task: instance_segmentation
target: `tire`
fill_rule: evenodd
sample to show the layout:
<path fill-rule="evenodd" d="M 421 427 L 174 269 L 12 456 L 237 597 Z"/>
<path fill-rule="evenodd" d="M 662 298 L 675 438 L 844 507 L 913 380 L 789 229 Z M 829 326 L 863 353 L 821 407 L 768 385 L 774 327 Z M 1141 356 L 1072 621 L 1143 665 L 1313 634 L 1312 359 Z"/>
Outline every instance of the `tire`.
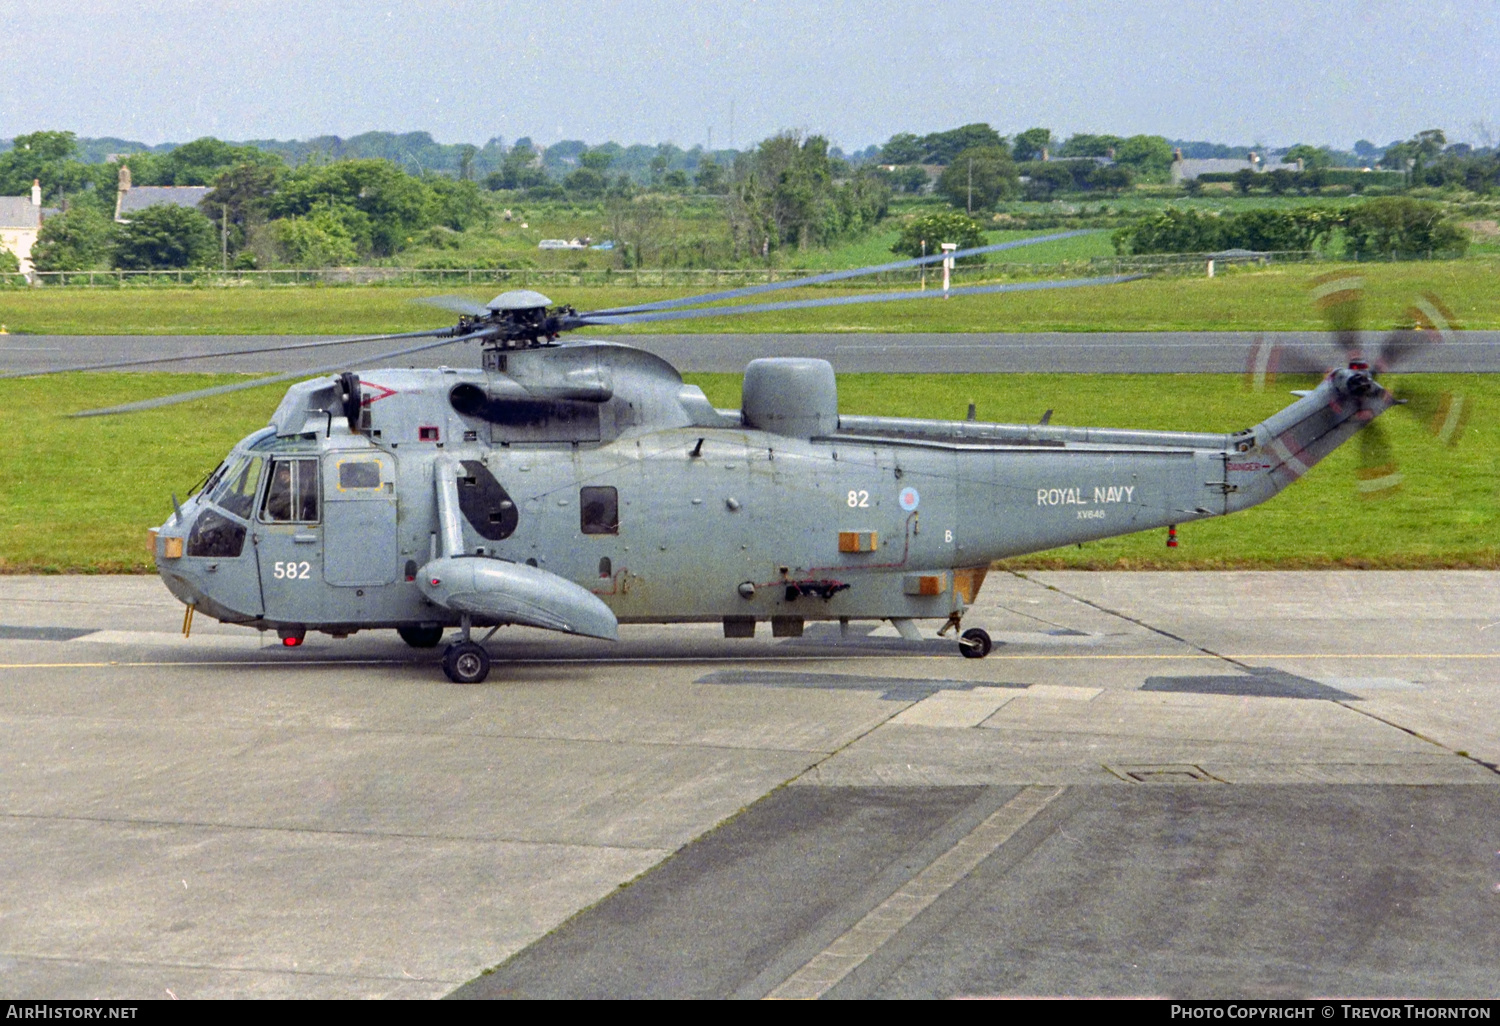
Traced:
<path fill-rule="evenodd" d="M 397 633 L 404 642 L 411 647 L 419 649 L 428 649 L 436 647 L 440 642 L 443 636 L 444 630 L 441 626 L 405 626 L 397 628 Z"/>
<path fill-rule="evenodd" d="M 987 632 L 980 628 L 972 628 L 963 632 L 959 641 L 961 654 L 966 658 L 981 659 L 988 655 L 992 649 L 992 641 Z"/>
<path fill-rule="evenodd" d="M 471 641 L 461 641 L 448 645 L 443 657 L 444 672 L 452 682 L 462 684 L 477 684 L 486 680 L 490 667 L 490 658 L 486 650 L 480 645 Z"/>

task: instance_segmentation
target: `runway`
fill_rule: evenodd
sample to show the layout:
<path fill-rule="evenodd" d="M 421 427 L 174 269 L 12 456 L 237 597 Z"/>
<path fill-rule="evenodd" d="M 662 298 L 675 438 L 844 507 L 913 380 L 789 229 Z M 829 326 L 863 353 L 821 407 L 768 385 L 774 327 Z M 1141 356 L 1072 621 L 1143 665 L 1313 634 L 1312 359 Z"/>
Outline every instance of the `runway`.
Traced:
<path fill-rule="evenodd" d="M 1324 332 L 1189 332 L 997 333 L 873 334 L 614 335 L 610 338 L 657 353 L 686 373 L 741 373 L 750 359 L 771 356 L 808 356 L 829 359 L 838 372 L 963 373 L 1032 372 L 1075 373 L 1244 373 L 1257 346 L 1279 346 L 1283 368 L 1299 360 L 1319 366 L 1337 357 Z M 305 336 L 10 336 L 0 337 L 0 374 L 83 364 L 301 344 L 315 339 Z M 479 357 L 474 344 L 457 344 L 383 363 L 362 362 L 413 343 L 409 341 L 362 344 L 231 357 L 144 368 L 196 372 L 270 372 L 323 367 L 347 358 L 348 366 L 477 366 Z M 1456 333 L 1449 341 L 1427 348 L 1401 368 L 1403 372 L 1500 373 L 1500 330 Z M 1374 351 L 1382 335 L 1367 332 L 1366 343 Z"/>
<path fill-rule="evenodd" d="M 626 627 L 617 646 L 512 629 L 491 642 L 497 666 L 484 686 L 449 685 L 435 659 L 380 631 L 286 650 L 242 629 L 201 623 L 183 640 L 180 608 L 154 578 L 0 578 L 0 990 L 14 998 L 581 996 L 882 997 L 1042 994 L 1277 997 L 1320 994 L 1493 997 L 1493 922 L 1500 893 L 1500 572 L 1103 574 L 992 574 L 964 625 L 985 626 L 1000 643 L 988 660 L 962 660 L 951 641 L 902 642 L 890 628 L 731 642 L 713 626 Z"/>

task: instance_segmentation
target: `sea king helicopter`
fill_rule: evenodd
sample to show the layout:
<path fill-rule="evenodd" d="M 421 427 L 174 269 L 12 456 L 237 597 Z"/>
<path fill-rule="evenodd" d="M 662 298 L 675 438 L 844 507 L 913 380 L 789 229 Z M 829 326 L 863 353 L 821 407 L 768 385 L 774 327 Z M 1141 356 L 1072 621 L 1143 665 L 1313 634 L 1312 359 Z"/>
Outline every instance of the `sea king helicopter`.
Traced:
<path fill-rule="evenodd" d="M 367 364 L 461 342 L 480 343 L 483 364 L 476 368 L 351 370 L 346 363 L 93 411 L 116 414 L 296 378 L 264 428 L 246 437 L 149 538 L 161 579 L 192 613 L 276 633 L 294 647 L 312 630 L 343 637 L 364 629 L 395 629 L 411 647 L 436 647 L 450 627 L 459 629 L 441 661 L 451 681 L 477 684 L 491 669 L 485 642 L 504 624 L 616 640 L 619 623 L 720 622 L 726 637 L 749 638 L 767 622 L 774 637 L 799 637 L 808 621 L 889 621 L 906 639 L 920 639 L 916 621 L 938 621 L 967 657 L 985 657 L 992 641 L 981 628 L 961 626 L 994 559 L 1229 514 L 1268 500 L 1399 401 L 1375 376 L 1423 335 L 1407 332 L 1367 359 L 1350 324 L 1335 325 L 1345 355 L 1314 387 L 1265 421 L 1231 434 L 990 423 L 841 415 L 832 365 L 807 358 L 756 359 L 745 368 L 741 409 L 717 409 L 665 360 L 616 341 L 561 340 L 576 329 L 782 309 L 1124 283 L 1134 276 L 1017 283 L 722 306 L 715 303 L 1068 237 L 1064 233 L 860 269 L 584 313 L 532 291 L 507 291 L 483 306 L 452 296 L 435 301 L 460 313 L 456 327 L 304 344 L 295 348 L 397 339 L 426 341 L 372 357 Z M 1327 283 L 1322 302 L 1346 322 L 1358 299 L 1355 284 Z"/>

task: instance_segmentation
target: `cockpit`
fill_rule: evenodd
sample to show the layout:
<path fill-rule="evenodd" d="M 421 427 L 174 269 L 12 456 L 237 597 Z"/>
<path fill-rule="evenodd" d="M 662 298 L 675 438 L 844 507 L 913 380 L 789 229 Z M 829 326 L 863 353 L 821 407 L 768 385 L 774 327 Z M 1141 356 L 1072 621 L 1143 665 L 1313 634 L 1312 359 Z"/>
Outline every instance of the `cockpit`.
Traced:
<path fill-rule="evenodd" d="M 268 523 L 316 523 L 319 518 L 319 480 L 317 459 L 302 439 L 277 439 L 274 429 L 265 428 L 244 439 L 205 482 L 197 497 L 202 509 L 193 524 L 185 546 L 187 556 L 234 558 L 242 553 L 250 521 L 256 517 Z M 262 479 L 268 476 L 269 480 L 262 490 Z"/>

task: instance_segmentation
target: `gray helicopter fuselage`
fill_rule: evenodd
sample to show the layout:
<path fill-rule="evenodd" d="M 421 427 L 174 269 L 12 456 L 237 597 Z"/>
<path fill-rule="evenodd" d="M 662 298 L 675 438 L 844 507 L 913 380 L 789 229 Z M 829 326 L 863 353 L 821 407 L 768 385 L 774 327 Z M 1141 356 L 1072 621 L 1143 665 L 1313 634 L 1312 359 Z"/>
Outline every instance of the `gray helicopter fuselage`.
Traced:
<path fill-rule="evenodd" d="M 717 410 L 664 360 L 626 345 L 580 342 L 551 347 L 487 351 L 484 369 L 387 370 L 362 373 L 363 404 L 352 425 L 336 404 L 333 378 L 314 379 L 291 388 L 267 428 L 242 441 L 207 485 L 155 531 L 154 544 L 160 575 L 178 598 L 221 620 L 260 627 L 315 629 L 341 634 L 364 628 L 457 625 L 467 613 L 434 597 L 423 570 L 457 556 L 534 567 L 597 596 L 619 622 L 723 621 L 727 634 L 744 636 L 769 619 L 777 633 L 797 633 L 808 619 L 958 619 L 995 559 L 1234 512 L 1273 496 L 1389 404 L 1383 395 L 1353 395 L 1344 371 L 1262 424 L 1235 434 L 1161 432 L 839 415 L 831 368 L 817 360 L 756 361 L 747 373 L 743 410 Z M 440 510 L 445 488 L 461 512 L 447 537 Z"/>

